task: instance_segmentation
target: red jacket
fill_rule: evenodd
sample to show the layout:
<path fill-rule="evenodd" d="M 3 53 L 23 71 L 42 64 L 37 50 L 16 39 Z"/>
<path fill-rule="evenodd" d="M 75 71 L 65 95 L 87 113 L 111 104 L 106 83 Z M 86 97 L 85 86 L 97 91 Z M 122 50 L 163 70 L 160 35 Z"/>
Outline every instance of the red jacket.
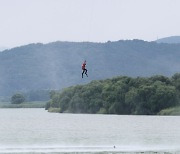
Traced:
<path fill-rule="evenodd" d="M 86 65 L 86 63 L 85 61 L 82 65 L 82 70 L 84 70 Z"/>

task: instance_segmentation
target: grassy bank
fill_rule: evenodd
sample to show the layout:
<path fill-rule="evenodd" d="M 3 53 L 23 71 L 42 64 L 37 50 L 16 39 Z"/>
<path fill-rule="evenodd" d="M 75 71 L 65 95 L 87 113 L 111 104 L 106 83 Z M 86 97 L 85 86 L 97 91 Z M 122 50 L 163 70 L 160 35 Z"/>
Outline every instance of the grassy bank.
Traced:
<path fill-rule="evenodd" d="M 60 108 L 56 108 L 50 107 L 48 110 L 48 112 L 60 113 L 61 111 L 61 109 Z"/>
<path fill-rule="evenodd" d="M 162 110 L 157 114 L 159 115 L 180 115 L 180 106 L 176 106 L 176 107 L 169 108 Z"/>
<path fill-rule="evenodd" d="M 9 102 L 0 102 L 0 108 L 45 108 L 46 101 L 34 101 L 32 102 L 25 102 L 21 104 L 12 104 Z"/>

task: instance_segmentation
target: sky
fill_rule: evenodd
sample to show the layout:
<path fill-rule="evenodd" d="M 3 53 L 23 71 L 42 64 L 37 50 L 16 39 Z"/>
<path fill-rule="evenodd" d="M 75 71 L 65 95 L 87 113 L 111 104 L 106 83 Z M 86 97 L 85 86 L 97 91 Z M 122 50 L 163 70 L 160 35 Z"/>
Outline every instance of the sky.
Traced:
<path fill-rule="evenodd" d="M 102 42 L 124 40 L 141 39 L 147 41 L 153 41 L 160 38 L 171 36 L 176 36 L 180 35 L 180 0 L 0 0 L 0 48 L 9 48 L 34 43 L 47 43 L 57 41 L 70 41 L 81 42 L 85 41 L 94 42 Z"/>

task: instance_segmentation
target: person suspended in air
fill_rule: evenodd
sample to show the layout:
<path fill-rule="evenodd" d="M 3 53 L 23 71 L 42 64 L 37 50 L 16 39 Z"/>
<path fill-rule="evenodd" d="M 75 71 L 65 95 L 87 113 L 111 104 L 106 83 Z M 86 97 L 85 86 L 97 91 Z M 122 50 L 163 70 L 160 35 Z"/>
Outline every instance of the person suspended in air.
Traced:
<path fill-rule="evenodd" d="M 83 79 L 83 74 L 86 74 L 87 78 L 88 77 L 87 73 L 86 64 L 86 60 L 85 60 L 82 65 L 82 77 Z"/>

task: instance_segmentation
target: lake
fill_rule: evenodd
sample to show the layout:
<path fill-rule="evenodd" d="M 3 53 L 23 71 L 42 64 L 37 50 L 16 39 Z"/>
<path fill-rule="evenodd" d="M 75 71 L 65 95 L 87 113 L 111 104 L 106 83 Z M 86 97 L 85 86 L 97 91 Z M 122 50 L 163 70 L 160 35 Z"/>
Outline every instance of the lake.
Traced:
<path fill-rule="evenodd" d="M 71 114 L 49 113 L 43 109 L 0 109 L 0 153 L 66 153 L 98 153 L 133 153 L 144 152 L 148 153 L 155 152 L 163 153 L 164 152 L 179 153 L 180 149 L 180 116 L 148 116 L 114 115 L 86 114 Z"/>

